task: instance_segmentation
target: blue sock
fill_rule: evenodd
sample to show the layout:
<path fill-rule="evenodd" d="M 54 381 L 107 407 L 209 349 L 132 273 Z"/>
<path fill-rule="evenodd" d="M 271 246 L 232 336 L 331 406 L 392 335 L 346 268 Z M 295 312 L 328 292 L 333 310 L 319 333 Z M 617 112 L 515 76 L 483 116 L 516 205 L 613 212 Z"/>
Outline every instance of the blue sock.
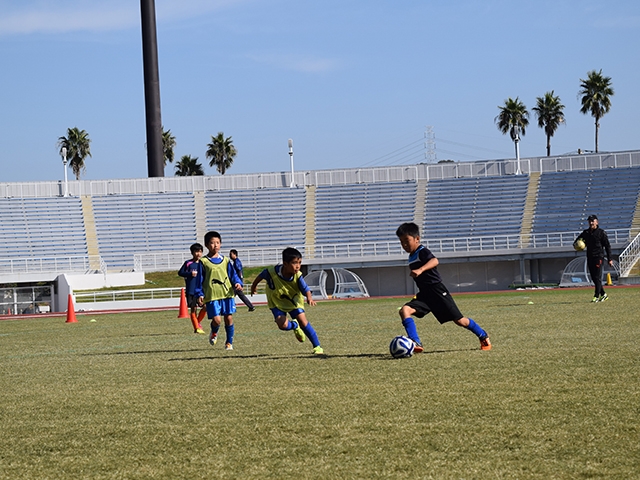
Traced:
<path fill-rule="evenodd" d="M 216 324 L 216 323 L 212 321 L 211 324 L 211 330 L 214 334 L 218 335 L 217 334 L 219 330 L 220 326 Z"/>
<path fill-rule="evenodd" d="M 487 337 L 487 334 L 473 319 L 469 318 L 469 326 L 465 328 L 471 331 L 475 334 L 480 338 L 484 338 Z"/>
<path fill-rule="evenodd" d="M 288 323 L 287 327 L 286 327 L 282 330 L 287 331 L 294 329 L 296 329 L 298 326 L 298 322 L 294 320 L 290 320 Z"/>
<path fill-rule="evenodd" d="M 420 345 L 422 345 L 420 338 L 419 338 L 417 330 L 414 319 L 412 317 L 408 317 L 401 321 L 403 326 L 404 327 L 408 337 L 415 342 Z"/>
<path fill-rule="evenodd" d="M 226 343 L 233 344 L 234 330 L 234 324 L 230 325 L 225 325 L 226 339 Z"/>
<path fill-rule="evenodd" d="M 303 331 L 314 347 L 316 347 L 320 345 L 317 335 L 314 329 L 308 321 L 306 326 L 301 326 L 301 327 Z"/>

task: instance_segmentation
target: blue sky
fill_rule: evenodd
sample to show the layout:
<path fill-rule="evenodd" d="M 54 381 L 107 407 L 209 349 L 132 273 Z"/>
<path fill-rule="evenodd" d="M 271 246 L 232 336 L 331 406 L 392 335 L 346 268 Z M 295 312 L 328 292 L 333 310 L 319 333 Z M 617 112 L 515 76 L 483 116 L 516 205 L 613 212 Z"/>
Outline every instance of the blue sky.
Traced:
<path fill-rule="evenodd" d="M 560 127 L 552 141 L 552 155 L 594 148 L 594 120 L 579 112 L 578 92 L 581 78 L 594 68 L 611 77 L 615 91 L 610 112 L 601 120 L 600 151 L 639 149 L 640 75 L 640 1 L 561 0 L 528 2 L 486 1 L 269 0 L 156 0 L 157 27 L 163 124 L 177 137 L 176 158 L 188 154 L 199 158 L 207 174 L 216 174 L 205 160 L 206 145 L 219 130 L 232 137 L 239 154 L 228 173 L 289 171 L 288 138 L 293 138 L 296 170 L 411 164 L 425 161 L 425 126 L 433 126 L 437 159 L 468 160 L 514 158 L 513 143 L 495 127 L 494 119 L 506 97 L 519 97 L 531 111 L 537 96 L 553 89 L 565 105 L 566 125 Z M 0 0 L 0 158 L 3 166 L 0 181 L 60 180 L 64 174 L 55 141 L 74 125 L 88 132 L 93 142 L 84 179 L 147 177 L 145 122 L 139 2 L 135 0 L 62 0 L 56 1 Z M 521 143 L 521 157 L 545 155 L 545 137 L 531 112 L 530 125 Z M 173 177 L 174 169 L 170 164 L 164 174 Z"/>

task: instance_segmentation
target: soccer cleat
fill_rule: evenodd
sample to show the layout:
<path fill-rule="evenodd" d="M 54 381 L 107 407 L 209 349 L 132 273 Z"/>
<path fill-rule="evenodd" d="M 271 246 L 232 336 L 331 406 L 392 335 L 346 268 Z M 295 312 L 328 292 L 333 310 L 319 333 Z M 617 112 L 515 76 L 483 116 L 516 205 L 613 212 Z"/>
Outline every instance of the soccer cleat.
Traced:
<path fill-rule="evenodd" d="M 414 347 L 413 353 L 417 354 L 418 353 L 422 353 L 424 350 L 423 346 L 420 344 L 416 342 L 414 342 L 415 346 Z"/>
<path fill-rule="evenodd" d="M 299 325 L 298 323 L 298 327 L 294 329 L 294 333 L 296 338 L 299 342 L 304 342 L 306 337 L 303 331 Z"/>
<path fill-rule="evenodd" d="M 605 293 L 603 295 L 599 297 L 598 301 L 600 302 L 604 302 L 604 301 L 608 300 L 609 296 Z"/>
<path fill-rule="evenodd" d="M 323 355 L 324 353 L 323 349 L 321 346 L 317 346 L 313 348 L 313 354 L 319 355 Z"/>
<path fill-rule="evenodd" d="M 199 334 L 203 334 L 207 333 L 201 328 L 197 328 L 199 329 L 196 329 L 194 333 Z"/>
<path fill-rule="evenodd" d="M 225 350 L 229 351 L 233 350 L 233 345 L 230 343 L 226 343 L 225 346 Z"/>
<path fill-rule="evenodd" d="M 217 333 L 215 333 L 212 331 L 209 336 L 209 342 L 212 346 L 216 344 L 217 342 Z"/>
<path fill-rule="evenodd" d="M 598 297 L 595 297 L 595 295 L 591 301 L 591 303 L 594 303 L 599 301 Z"/>
<path fill-rule="evenodd" d="M 480 338 L 480 346 L 481 350 L 491 350 L 492 346 L 490 341 L 489 336 L 487 336 L 483 338 Z"/>
<path fill-rule="evenodd" d="M 250 312 L 252 312 L 256 310 L 255 307 L 249 307 L 248 310 Z"/>

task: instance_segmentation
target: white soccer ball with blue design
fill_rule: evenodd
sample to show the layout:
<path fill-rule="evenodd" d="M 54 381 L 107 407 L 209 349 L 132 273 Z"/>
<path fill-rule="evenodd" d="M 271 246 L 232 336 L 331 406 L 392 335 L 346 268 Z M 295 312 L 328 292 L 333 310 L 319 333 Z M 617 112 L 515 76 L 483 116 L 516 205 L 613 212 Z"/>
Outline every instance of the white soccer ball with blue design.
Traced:
<path fill-rule="evenodd" d="M 414 341 L 409 338 L 405 336 L 396 336 L 391 342 L 389 348 L 391 355 L 395 358 L 407 358 L 412 356 L 414 351 L 415 345 Z"/>

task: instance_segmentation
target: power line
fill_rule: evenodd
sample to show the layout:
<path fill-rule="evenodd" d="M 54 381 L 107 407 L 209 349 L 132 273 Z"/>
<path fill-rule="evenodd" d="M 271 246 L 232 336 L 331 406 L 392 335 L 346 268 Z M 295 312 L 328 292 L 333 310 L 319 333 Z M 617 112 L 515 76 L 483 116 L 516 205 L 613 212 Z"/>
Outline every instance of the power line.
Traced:
<path fill-rule="evenodd" d="M 445 149 L 436 149 L 435 138 L 433 131 L 433 127 L 428 127 L 423 138 L 419 138 L 390 152 L 375 158 L 360 165 L 362 167 L 406 164 L 413 163 L 419 163 L 423 160 L 430 161 L 437 161 L 437 153 L 439 152 L 458 159 L 462 158 L 466 160 L 483 160 L 487 158 L 476 153 L 469 154 L 458 151 Z M 447 140 L 439 137 L 437 142 L 453 146 L 461 147 L 472 150 L 472 152 L 486 152 L 500 155 L 509 156 L 510 154 L 503 151 Z M 480 134 L 475 136 L 482 137 Z"/>
<path fill-rule="evenodd" d="M 467 144 L 456 142 L 440 139 L 439 140 L 439 141 L 445 143 L 458 146 L 469 148 L 476 150 L 480 150 L 485 151 L 492 153 L 504 154 L 504 152 L 502 151 L 475 146 Z"/>
<path fill-rule="evenodd" d="M 372 160 L 361 165 L 362 166 L 373 166 L 378 165 L 393 158 L 403 154 L 407 152 L 407 150 L 414 150 L 418 148 L 422 149 L 423 138 L 419 139 L 401 147 L 391 152 L 376 158 Z"/>

